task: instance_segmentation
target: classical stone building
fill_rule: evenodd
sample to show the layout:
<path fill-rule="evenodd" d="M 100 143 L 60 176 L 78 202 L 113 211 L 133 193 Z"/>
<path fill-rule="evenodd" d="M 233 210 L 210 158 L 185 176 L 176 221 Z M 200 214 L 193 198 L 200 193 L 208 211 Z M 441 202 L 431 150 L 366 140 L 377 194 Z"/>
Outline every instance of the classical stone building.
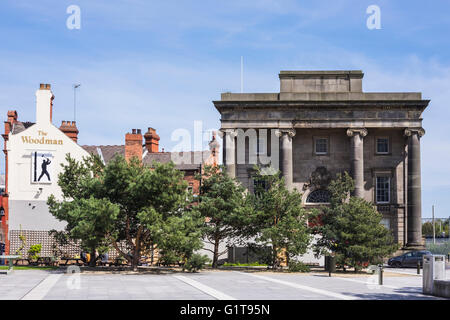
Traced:
<path fill-rule="evenodd" d="M 214 105 L 221 115 L 221 130 L 224 134 L 223 159 L 229 173 L 238 178 L 250 191 L 258 181 L 253 180 L 254 163 L 258 163 L 281 170 L 288 186 L 302 192 L 305 206 L 321 205 L 328 202 L 329 194 L 326 188 L 330 180 L 339 172 L 348 171 L 354 177 L 356 188 L 354 194 L 374 203 L 383 215 L 383 224 L 392 230 L 397 242 L 411 248 L 422 246 L 421 220 L 420 139 L 424 134 L 421 117 L 430 100 L 423 100 L 420 93 L 366 93 L 362 91 L 363 72 L 359 71 L 280 71 L 280 93 L 222 93 L 220 101 L 214 101 Z"/>

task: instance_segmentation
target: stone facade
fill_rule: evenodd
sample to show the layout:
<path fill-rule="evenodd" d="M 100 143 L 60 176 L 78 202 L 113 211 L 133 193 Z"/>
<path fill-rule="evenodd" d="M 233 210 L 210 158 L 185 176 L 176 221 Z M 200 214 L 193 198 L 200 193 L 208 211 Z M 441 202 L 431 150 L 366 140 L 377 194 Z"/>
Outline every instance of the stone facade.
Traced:
<path fill-rule="evenodd" d="M 383 217 L 383 223 L 392 230 L 397 242 L 410 248 L 423 245 L 421 231 L 420 138 L 424 133 L 421 116 L 430 100 L 423 100 L 420 93 L 366 93 L 362 91 L 363 72 L 359 71 L 280 71 L 280 93 L 222 93 L 221 100 L 212 102 L 221 115 L 221 130 L 224 136 L 223 161 L 230 175 L 235 176 L 251 191 L 253 187 L 252 168 L 256 162 L 281 171 L 288 186 L 302 192 L 305 206 L 322 205 L 326 198 L 326 184 L 339 172 L 348 171 L 356 181 L 354 195 L 373 202 Z"/>

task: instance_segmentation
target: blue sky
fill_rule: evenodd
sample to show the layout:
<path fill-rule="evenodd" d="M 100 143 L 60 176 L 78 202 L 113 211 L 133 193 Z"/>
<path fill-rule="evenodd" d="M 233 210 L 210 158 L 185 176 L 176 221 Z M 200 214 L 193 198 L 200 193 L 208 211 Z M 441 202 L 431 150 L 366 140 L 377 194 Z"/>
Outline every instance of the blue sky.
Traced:
<path fill-rule="evenodd" d="M 260 0 L 161 1 L 47 0 L 33 1 L 1 0 L 0 5 L 0 114 L 4 120 L 7 110 L 17 109 L 21 121 L 35 121 L 35 91 L 40 83 L 51 83 L 54 94 L 54 124 L 73 119 L 73 83 L 82 83 L 77 95 L 77 120 L 80 144 L 122 144 L 126 132 L 133 128 L 155 127 L 161 137 L 160 145 L 169 151 L 176 143 L 169 138 L 175 129 L 184 128 L 193 131 L 194 120 L 202 120 L 204 129 L 220 127 L 219 116 L 211 101 L 219 98 L 222 91 L 240 92 L 240 56 L 244 57 L 244 92 L 279 92 L 278 72 L 282 70 L 347 69 L 360 69 L 365 72 L 364 91 L 419 91 L 432 102 L 423 115 L 426 134 L 422 139 L 423 216 L 429 218 L 432 204 L 436 204 L 436 216 L 450 217 L 450 171 L 446 166 L 450 161 L 450 141 L 447 122 L 450 117 L 450 43 L 448 36 L 450 32 L 450 3 L 446 1 L 344 1 L 290 1 Z M 67 7 L 74 4 L 81 8 L 81 30 L 70 30 L 66 27 Z M 381 10 L 381 30 L 369 30 L 366 26 L 368 5 L 378 5 Z"/>

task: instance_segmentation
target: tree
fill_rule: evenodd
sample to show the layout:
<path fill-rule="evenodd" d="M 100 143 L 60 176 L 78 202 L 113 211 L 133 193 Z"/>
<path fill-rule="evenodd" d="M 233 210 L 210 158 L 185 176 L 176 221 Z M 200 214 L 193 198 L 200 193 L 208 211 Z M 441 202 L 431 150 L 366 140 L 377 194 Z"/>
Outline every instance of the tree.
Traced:
<path fill-rule="evenodd" d="M 237 180 L 231 177 L 225 172 L 224 167 L 214 166 L 206 166 L 202 175 L 197 177 L 202 183 L 200 188 L 199 201 L 198 205 L 193 208 L 193 210 L 199 212 L 205 222 L 203 228 L 203 233 L 207 241 L 213 245 L 213 249 L 205 249 L 213 253 L 213 258 L 212 267 L 216 269 L 219 257 L 225 252 L 220 252 L 219 248 L 221 243 L 227 239 L 239 236 L 239 231 L 245 224 L 245 218 L 251 209 L 246 200 L 246 195 L 245 190 Z"/>
<path fill-rule="evenodd" d="M 311 240 L 311 236 L 309 228 L 307 224 L 308 213 L 302 206 L 301 194 L 295 189 L 291 191 L 286 188 L 285 182 L 280 172 L 270 175 L 263 175 L 258 167 L 255 178 L 257 182 L 255 192 L 252 197 L 255 211 L 252 217 L 252 232 L 255 236 L 255 241 L 263 246 L 269 246 L 271 249 L 271 265 L 275 270 L 281 263 L 284 255 L 288 264 L 292 258 L 305 253 Z"/>
<path fill-rule="evenodd" d="M 65 228 L 71 239 L 77 239 L 81 240 L 81 247 L 89 251 L 91 255 L 90 266 L 95 266 L 96 262 L 96 250 L 103 252 L 107 249 L 110 240 L 114 235 L 114 225 L 119 212 L 119 206 L 110 202 L 108 199 L 97 199 L 92 196 L 87 199 L 75 199 L 71 201 L 64 201 L 60 202 L 56 201 L 53 195 L 48 200 L 49 210 L 53 215 L 61 221 L 68 222 Z"/>
<path fill-rule="evenodd" d="M 330 206 L 324 207 L 320 219 L 322 224 L 314 229 L 322 236 L 318 240 L 315 248 L 316 254 L 323 254 L 330 251 L 336 255 L 339 263 L 344 267 L 347 265 L 355 268 L 355 272 L 360 269 L 367 263 L 380 263 L 383 257 L 396 251 L 399 247 L 394 243 L 392 233 L 381 224 L 382 215 L 376 211 L 374 205 L 360 198 L 354 197 L 349 195 L 354 189 L 354 183 L 352 178 L 346 172 L 343 174 L 338 174 L 336 179 L 331 182 L 328 189 L 331 193 L 331 201 Z"/>
<path fill-rule="evenodd" d="M 89 243 L 93 246 L 103 244 L 103 240 L 110 244 L 136 269 L 143 251 L 149 248 L 156 247 L 165 239 L 161 234 L 167 224 L 175 227 L 184 228 L 186 223 L 179 223 L 174 226 L 171 220 L 177 217 L 182 221 L 192 219 L 189 215 L 183 216 L 191 200 L 187 190 L 187 184 L 183 179 L 183 173 L 176 169 L 173 163 L 162 164 L 157 162 L 150 167 L 144 166 L 136 157 L 127 162 L 122 156 L 117 156 L 104 166 L 94 157 L 87 158 L 80 162 L 67 156 L 67 163 L 58 178 L 58 183 L 62 190 L 64 199 L 60 202 L 50 198 L 48 203 L 54 208 L 51 212 L 57 217 L 68 222 L 68 229 L 74 237 Z M 91 230 L 97 230 L 90 239 L 85 237 Z M 89 216 L 88 211 L 96 210 L 96 214 Z M 121 246 L 125 243 L 126 250 Z"/>

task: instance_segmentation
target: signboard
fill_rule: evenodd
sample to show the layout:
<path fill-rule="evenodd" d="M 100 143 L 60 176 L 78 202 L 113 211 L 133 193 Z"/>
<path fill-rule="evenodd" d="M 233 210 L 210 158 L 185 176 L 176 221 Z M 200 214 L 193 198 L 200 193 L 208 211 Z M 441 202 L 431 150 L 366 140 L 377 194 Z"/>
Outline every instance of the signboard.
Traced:
<path fill-rule="evenodd" d="M 31 158 L 32 158 L 31 165 L 31 182 L 37 184 L 51 184 L 53 177 L 53 152 L 37 151 L 33 151 Z"/>

